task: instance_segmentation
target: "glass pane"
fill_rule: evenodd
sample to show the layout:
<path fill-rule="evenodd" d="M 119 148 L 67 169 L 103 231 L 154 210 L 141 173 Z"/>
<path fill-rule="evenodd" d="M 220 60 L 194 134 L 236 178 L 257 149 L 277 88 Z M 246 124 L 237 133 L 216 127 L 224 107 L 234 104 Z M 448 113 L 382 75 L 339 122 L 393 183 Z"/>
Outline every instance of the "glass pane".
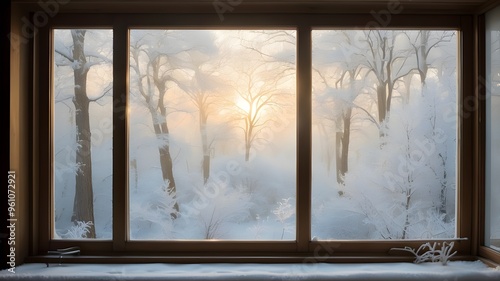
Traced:
<path fill-rule="evenodd" d="M 295 32 L 286 30 L 251 30 L 239 31 L 217 30 L 130 30 L 130 124 L 129 147 L 130 239 L 157 239 L 161 240 L 184 239 L 295 240 L 295 149 Z"/>
<path fill-rule="evenodd" d="M 54 238 L 63 239 L 76 239 L 87 238 L 108 239 L 112 238 L 112 114 L 113 110 L 112 91 L 112 30 L 80 30 L 58 29 L 54 31 L 53 43 L 54 67 L 53 83 L 54 133 L 53 137 L 54 147 L 54 218 L 55 223 Z"/>
<path fill-rule="evenodd" d="M 486 81 L 485 86 L 487 95 L 486 104 L 486 202 L 485 241 L 485 245 L 500 251 L 500 173 L 498 172 L 500 169 L 500 7 L 486 14 Z"/>
<path fill-rule="evenodd" d="M 312 236 L 320 240 L 339 239 L 426 239 L 455 237 L 455 222 L 457 127 L 457 40 L 455 31 L 407 30 L 314 30 L 312 35 L 313 47 L 313 122 Z"/>

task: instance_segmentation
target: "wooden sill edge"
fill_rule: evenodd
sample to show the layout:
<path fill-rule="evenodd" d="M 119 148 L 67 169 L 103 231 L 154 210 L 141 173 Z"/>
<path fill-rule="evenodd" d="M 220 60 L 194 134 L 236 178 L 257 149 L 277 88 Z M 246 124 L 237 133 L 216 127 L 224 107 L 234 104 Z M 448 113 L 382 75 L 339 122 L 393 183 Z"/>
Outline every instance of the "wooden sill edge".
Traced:
<path fill-rule="evenodd" d="M 267 256 L 263 255 L 257 256 L 240 256 L 236 255 L 214 256 L 192 255 L 193 256 L 177 255 L 167 255 L 163 256 L 157 255 L 144 256 L 130 255 L 100 255 L 64 256 L 61 258 L 57 256 L 40 255 L 38 256 L 31 256 L 26 259 L 26 263 L 85 263 L 93 264 L 94 263 L 109 264 L 116 263 L 120 264 L 135 263 L 176 263 L 180 264 L 203 263 L 266 263 L 270 264 L 275 263 L 368 263 L 384 263 L 413 262 L 413 257 L 407 256 L 336 256 L 326 257 L 304 256 Z M 497 266 L 494 262 L 484 258 L 469 256 L 456 256 L 450 260 L 463 261 L 473 261 L 480 260 L 493 267 Z"/>

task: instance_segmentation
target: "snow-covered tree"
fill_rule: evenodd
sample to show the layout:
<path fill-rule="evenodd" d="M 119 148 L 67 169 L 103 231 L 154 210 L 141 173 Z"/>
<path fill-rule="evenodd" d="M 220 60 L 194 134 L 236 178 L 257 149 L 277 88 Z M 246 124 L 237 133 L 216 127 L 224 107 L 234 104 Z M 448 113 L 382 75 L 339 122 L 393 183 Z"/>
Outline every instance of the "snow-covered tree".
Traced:
<path fill-rule="evenodd" d="M 206 57 L 201 59 L 193 61 L 193 74 L 186 79 L 178 82 L 178 85 L 186 94 L 198 112 L 199 126 L 199 130 L 201 139 L 202 153 L 202 165 L 203 181 L 205 185 L 208 182 L 210 175 L 211 152 L 213 148 L 214 137 L 209 137 L 209 127 L 208 123 L 209 117 L 216 112 L 217 106 L 221 99 L 221 92 L 227 91 L 227 86 L 217 72 L 220 62 L 215 65 L 210 65 L 209 61 L 210 57 Z"/>
<path fill-rule="evenodd" d="M 173 168 L 173 163 L 170 149 L 171 139 L 169 126 L 167 105 L 171 102 L 167 97 L 170 88 L 179 83 L 179 77 L 184 76 L 183 72 L 195 68 L 189 59 L 189 55 L 205 45 L 198 45 L 199 42 L 211 42 L 211 38 L 207 37 L 207 33 L 194 31 L 186 32 L 167 30 L 149 30 L 141 31 L 137 30 L 132 33 L 131 42 L 131 67 L 135 84 L 133 94 L 141 97 L 143 103 L 149 111 L 155 135 L 159 141 L 158 149 L 163 180 L 167 185 L 166 192 L 175 199 L 177 191 Z M 180 207 L 176 201 L 173 208 L 178 212 Z M 172 213 L 172 219 L 177 217 L 177 213 Z M 208 52 L 213 52 L 213 49 L 208 49 Z M 172 44 L 175 39 L 176 44 Z"/>
<path fill-rule="evenodd" d="M 337 183 L 342 184 L 349 165 L 349 150 L 351 131 L 351 122 L 353 118 L 353 110 L 359 110 L 378 125 L 371 113 L 356 104 L 355 100 L 359 95 L 363 94 L 363 76 L 367 75 L 366 71 L 361 67 L 364 57 L 354 52 L 352 44 L 356 44 L 358 33 L 345 31 L 324 31 L 315 33 L 314 48 L 314 67 L 323 87 L 315 89 L 322 92 L 315 95 L 315 99 L 317 111 L 315 112 L 319 118 L 333 122 L 335 129 L 335 141 L 336 167 Z M 323 134 L 324 137 L 328 138 L 328 134 Z M 330 146 L 329 140 L 326 146 Z"/>
<path fill-rule="evenodd" d="M 238 76 L 232 83 L 237 98 L 232 103 L 233 113 L 239 122 L 239 128 L 243 131 L 244 141 L 245 161 L 249 161 L 252 148 L 257 140 L 262 137 L 262 131 L 269 127 L 269 123 L 275 122 L 276 116 L 283 115 L 286 110 L 288 97 L 292 94 L 290 90 L 290 85 L 293 81 L 295 70 L 291 63 L 295 56 L 291 51 L 294 43 L 289 41 L 293 38 L 291 32 L 281 31 L 271 31 L 267 32 L 257 32 L 237 38 L 244 49 L 239 51 L 240 56 L 254 58 L 243 64 L 239 62 L 233 62 L 232 69 Z"/>
<path fill-rule="evenodd" d="M 337 184 L 331 184 L 318 170 L 313 182 L 314 197 L 313 202 L 317 209 L 313 210 L 313 235 L 332 238 L 358 237 L 377 239 L 407 239 L 439 237 L 454 237 L 454 203 L 456 168 L 456 118 L 443 115 L 456 100 L 456 67 L 450 58 L 456 57 L 456 38 L 454 32 L 380 30 L 360 31 L 316 31 L 313 35 L 313 65 L 316 76 L 314 90 L 316 122 L 326 128 L 320 136 L 335 133 L 336 142 L 329 141 L 331 147 L 336 147 Z M 347 214 L 354 225 L 364 224 L 363 230 L 340 229 L 346 219 L 339 217 Z M 330 191 L 322 185 L 338 187 Z M 328 219 L 325 212 L 337 214 Z M 413 79 L 416 73 L 425 80 Z M 332 222 L 330 227 L 323 226 L 328 221 Z M 321 165 L 312 166 L 321 171 Z"/>
<path fill-rule="evenodd" d="M 86 226 L 86 231 L 82 233 L 84 238 L 96 238 L 94 214 L 94 194 L 92 168 L 93 163 L 92 158 L 92 143 L 90 117 L 90 106 L 92 102 L 97 102 L 105 96 L 111 93 L 112 85 L 107 86 L 96 96 L 89 95 L 88 88 L 88 75 L 91 68 L 99 65 L 111 63 L 111 60 L 104 54 L 100 53 L 95 46 L 87 48 L 85 39 L 88 31 L 84 29 L 70 30 L 71 36 L 71 43 L 59 41 L 56 37 L 55 47 L 56 59 L 55 57 L 56 66 L 61 68 L 72 67 L 73 84 L 74 86 L 73 93 L 68 93 L 59 95 L 55 102 L 63 102 L 67 99 L 70 98 L 74 107 L 74 119 L 76 130 L 75 169 L 75 194 L 73 202 L 73 210 L 71 220 L 76 224 L 80 222 L 84 222 Z"/>

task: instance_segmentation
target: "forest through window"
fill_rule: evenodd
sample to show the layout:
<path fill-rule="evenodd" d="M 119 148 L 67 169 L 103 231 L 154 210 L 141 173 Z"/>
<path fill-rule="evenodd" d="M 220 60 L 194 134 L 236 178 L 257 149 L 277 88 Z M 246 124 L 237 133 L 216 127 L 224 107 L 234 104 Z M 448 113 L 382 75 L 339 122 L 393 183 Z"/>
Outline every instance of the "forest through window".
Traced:
<path fill-rule="evenodd" d="M 312 234 L 320 239 L 426 239 L 455 237 L 455 215 L 457 164 L 457 40 L 455 31 L 407 30 L 317 30 L 312 33 L 313 53 L 313 188 L 313 211 Z"/>
<path fill-rule="evenodd" d="M 309 93 L 296 93 L 298 52 L 296 31 L 292 29 L 233 30 L 130 29 L 129 34 L 128 106 L 123 115 L 128 125 L 128 181 L 128 235 L 131 240 L 296 240 L 297 190 L 307 187 L 297 185 L 297 150 L 297 121 L 302 118 L 297 95 L 310 95 L 312 102 L 312 168 L 312 236 L 319 240 L 352 239 L 430 239 L 455 237 L 457 180 L 457 72 L 458 50 L 457 31 L 448 30 L 312 30 L 312 87 Z M 64 239 L 86 238 L 111 239 L 113 235 L 112 194 L 113 87 L 113 30 L 80 30 L 56 29 L 53 36 L 54 176 L 54 237 Z"/>

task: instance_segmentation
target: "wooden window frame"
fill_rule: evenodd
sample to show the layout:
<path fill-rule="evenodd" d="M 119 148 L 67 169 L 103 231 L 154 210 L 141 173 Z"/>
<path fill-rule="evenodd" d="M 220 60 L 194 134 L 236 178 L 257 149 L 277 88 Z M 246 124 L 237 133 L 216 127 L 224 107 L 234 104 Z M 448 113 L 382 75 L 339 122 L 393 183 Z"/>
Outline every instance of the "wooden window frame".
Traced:
<path fill-rule="evenodd" d="M 41 28 L 32 43 L 34 57 L 31 59 L 33 91 L 32 102 L 33 133 L 32 140 L 33 149 L 31 159 L 37 162 L 33 166 L 32 195 L 31 207 L 33 215 L 30 222 L 30 257 L 27 261 L 52 261 L 59 258 L 45 255 L 48 250 L 73 246 L 81 246 L 82 256 L 68 258 L 72 262 L 296 262 L 370 262 L 411 261 L 412 257 L 389 251 L 393 247 L 417 247 L 425 241 L 419 240 L 390 241 L 386 240 L 311 241 L 311 82 L 311 30 L 315 28 L 362 29 L 374 18 L 369 14 L 329 14 L 273 13 L 226 14 L 223 22 L 214 14 L 190 14 L 186 13 L 164 14 L 141 14 L 119 13 L 103 14 L 78 11 L 74 13 L 60 13 L 51 19 L 45 27 Z M 127 215 L 128 167 L 127 150 L 127 119 L 119 118 L 123 113 L 118 109 L 127 104 L 128 92 L 128 30 L 139 27 L 168 28 L 236 29 L 241 28 L 293 28 L 297 30 L 297 116 L 297 154 L 297 204 L 296 241 L 127 241 L 128 222 Z M 59 28 L 109 28 L 113 29 L 113 99 L 114 103 L 113 160 L 113 237 L 111 241 L 51 240 L 53 228 L 52 128 L 51 77 L 51 30 Z M 479 255 L 500 263 L 500 254 L 483 246 L 484 214 L 484 148 L 484 124 L 480 122 L 484 115 L 484 102 L 479 102 L 479 110 L 472 111 L 469 118 L 459 118 L 457 125 L 458 130 L 457 177 L 458 184 L 456 236 L 468 239 L 450 239 L 445 241 L 454 241 L 459 259 L 473 259 Z M 424 14 L 412 15 L 392 15 L 391 21 L 383 28 L 392 29 L 453 29 L 459 31 L 458 92 L 458 112 L 466 111 L 463 102 L 469 99 L 477 101 L 482 91 L 477 79 L 484 71 L 484 19 L 473 15 Z"/>
<path fill-rule="evenodd" d="M 478 238 L 477 245 L 477 255 L 482 258 L 493 261 L 497 264 L 500 264 L 500 253 L 485 245 L 486 201 L 485 195 L 486 193 L 486 157 L 486 117 L 487 87 L 485 79 L 486 75 L 486 28 L 485 24 L 486 16 L 486 12 L 500 6 L 497 2 L 496 5 L 491 5 L 478 16 L 475 24 L 478 31 L 476 38 L 477 51 L 476 53 L 477 67 L 477 78 L 475 79 L 478 103 L 477 110 L 478 127 L 475 136 L 477 138 L 476 157 L 477 161 L 476 172 L 478 176 L 477 181 L 477 190 L 475 191 L 477 200 L 477 214 L 477 223 L 473 226 Z"/>

